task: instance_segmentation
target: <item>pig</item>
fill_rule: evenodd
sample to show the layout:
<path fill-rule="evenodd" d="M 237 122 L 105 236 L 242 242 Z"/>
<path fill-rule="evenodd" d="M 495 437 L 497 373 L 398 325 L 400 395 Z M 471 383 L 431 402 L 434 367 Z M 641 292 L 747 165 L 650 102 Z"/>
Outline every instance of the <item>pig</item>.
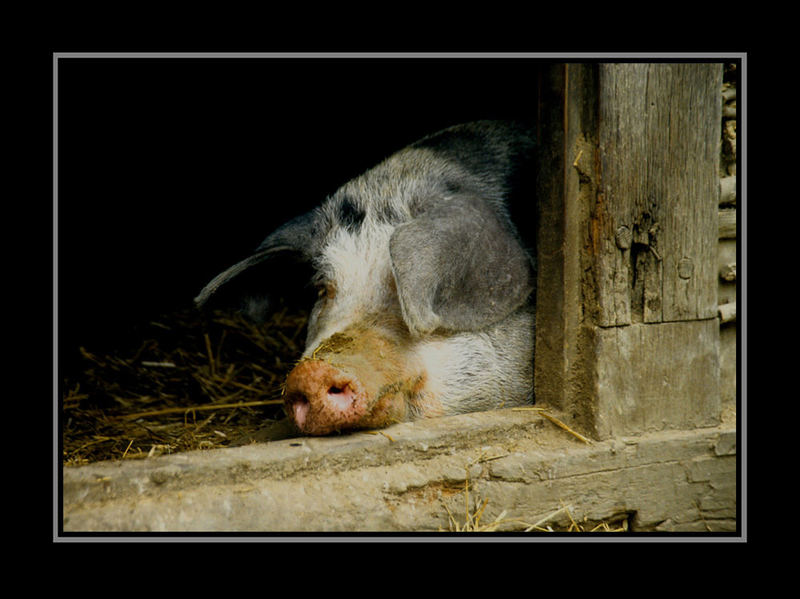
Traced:
<path fill-rule="evenodd" d="M 536 208 L 532 177 L 535 171 L 535 138 L 529 127 L 514 122 L 478 121 L 450 127 L 416 141 L 344 185 L 309 212 L 294 218 L 267 236 L 253 254 L 216 276 L 195 299 L 197 307 L 207 307 L 225 289 L 248 274 L 258 290 L 241 291 L 240 308 L 254 320 L 262 320 L 274 305 L 275 287 L 290 285 L 291 276 L 305 267 L 317 294 L 310 312 L 304 354 L 285 379 L 284 410 L 299 432 L 308 436 L 384 427 L 393 423 L 532 403 L 536 269 L 535 248 Z M 514 225 L 515 206 L 527 210 L 521 226 Z"/>

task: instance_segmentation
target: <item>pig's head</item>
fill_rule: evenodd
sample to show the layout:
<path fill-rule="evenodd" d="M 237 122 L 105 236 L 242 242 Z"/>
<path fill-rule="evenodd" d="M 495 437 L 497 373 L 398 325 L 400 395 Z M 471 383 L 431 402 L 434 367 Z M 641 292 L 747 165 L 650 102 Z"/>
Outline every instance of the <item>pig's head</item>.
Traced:
<path fill-rule="evenodd" d="M 195 300 L 203 306 L 222 286 L 233 285 L 244 273 L 260 272 L 261 292 L 244 296 L 243 309 L 256 319 L 270 309 L 270 292 L 285 283 L 281 272 L 302 272 L 286 264 L 305 264 L 317 294 L 310 313 L 305 353 L 285 380 L 285 411 L 303 434 L 320 435 L 338 431 L 386 426 L 395 422 L 452 412 L 445 387 L 452 386 L 443 372 L 458 367 L 466 377 L 471 369 L 491 368 L 477 359 L 470 363 L 470 348 L 454 358 L 447 340 L 472 334 L 482 344 L 481 332 L 501 321 L 524 305 L 533 288 L 531 264 L 502 208 L 476 195 L 463 193 L 407 194 L 379 193 L 382 184 L 394 189 L 398 186 L 361 179 L 345 186 L 313 211 L 294 219 L 268 236 L 253 255 L 217 276 Z"/>

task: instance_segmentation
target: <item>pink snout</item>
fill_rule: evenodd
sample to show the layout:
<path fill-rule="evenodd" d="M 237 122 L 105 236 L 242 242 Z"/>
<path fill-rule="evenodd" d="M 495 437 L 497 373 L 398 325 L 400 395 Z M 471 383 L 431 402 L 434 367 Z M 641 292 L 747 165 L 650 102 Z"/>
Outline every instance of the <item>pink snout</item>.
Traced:
<path fill-rule="evenodd" d="M 356 378 L 341 371 L 326 362 L 315 360 L 304 360 L 292 370 L 287 378 L 284 402 L 286 413 L 293 420 L 300 431 L 306 434 L 323 435 L 331 432 L 355 427 L 366 415 L 368 408 L 367 398 Z"/>

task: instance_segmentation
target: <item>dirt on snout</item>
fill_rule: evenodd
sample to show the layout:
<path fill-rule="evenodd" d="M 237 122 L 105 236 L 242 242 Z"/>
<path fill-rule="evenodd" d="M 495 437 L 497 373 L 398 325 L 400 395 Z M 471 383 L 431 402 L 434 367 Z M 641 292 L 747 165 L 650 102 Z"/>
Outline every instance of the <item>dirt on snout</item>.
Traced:
<path fill-rule="evenodd" d="M 205 315 L 192 309 L 165 315 L 148 323 L 131 345 L 111 350 L 80 347 L 79 364 L 61 380 L 61 420 L 63 465 L 77 465 L 112 459 L 134 459 L 189 450 L 214 448 L 235 444 L 271 423 L 283 421 L 282 389 L 286 376 L 302 354 L 307 314 L 286 309 L 278 311 L 264 325 L 255 325 L 237 313 L 215 312 Z"/>

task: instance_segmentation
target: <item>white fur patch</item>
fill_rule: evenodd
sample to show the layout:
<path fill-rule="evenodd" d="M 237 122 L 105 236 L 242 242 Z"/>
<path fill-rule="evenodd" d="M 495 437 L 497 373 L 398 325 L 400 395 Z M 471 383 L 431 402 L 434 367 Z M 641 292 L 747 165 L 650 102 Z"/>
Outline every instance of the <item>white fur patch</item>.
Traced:
<path fill-rule="evenodd" d="M 375 222 L 367 217 L 357 233 L 353 233 L 342 227 L 332 232 L 326 245 L 316 262 L 318 283 L 330 285 L 335 289 L 334 297 L 321 299 L 314 308 L 310 321 L 306 355 L 310 354 L 323 340 L 352 324 L 366 321 L 378 314 L 394 310 L 399 313 L 396 293 L 389 283 L 391 276 L 389 242 L 394 226 Z"/>
<path fill-rule="evenodd" d="M 425 393 L 435 400 L 441 403 L 446 413 L 455 413 L 474 409 L 469 405 L 471 401 L 485 401 L 484 393 L 491 392 L 491 380 L 496 377 L 498 365 L 494 349 L 489 341 L 480 334 L 464 334 L 422 341 L 420 341 L 413 351 L 427 375 Z"/>
<path fill-rule="evenodd" d="M 413 358 L 427 376 L 424 392 L 442 405 L 446 413 L 453 414 L 488 409 L 524 405 L 530 402 L 532 394 L 532 342 L 524 333 L 532 329 L 532 315 L 519 313 L 481 333 L 466 333 L 443 337 L 436 337 L 418 342 L 413 349 Z M 518 339 L 508 334 L 510 330 L 519 331 Z"/>

